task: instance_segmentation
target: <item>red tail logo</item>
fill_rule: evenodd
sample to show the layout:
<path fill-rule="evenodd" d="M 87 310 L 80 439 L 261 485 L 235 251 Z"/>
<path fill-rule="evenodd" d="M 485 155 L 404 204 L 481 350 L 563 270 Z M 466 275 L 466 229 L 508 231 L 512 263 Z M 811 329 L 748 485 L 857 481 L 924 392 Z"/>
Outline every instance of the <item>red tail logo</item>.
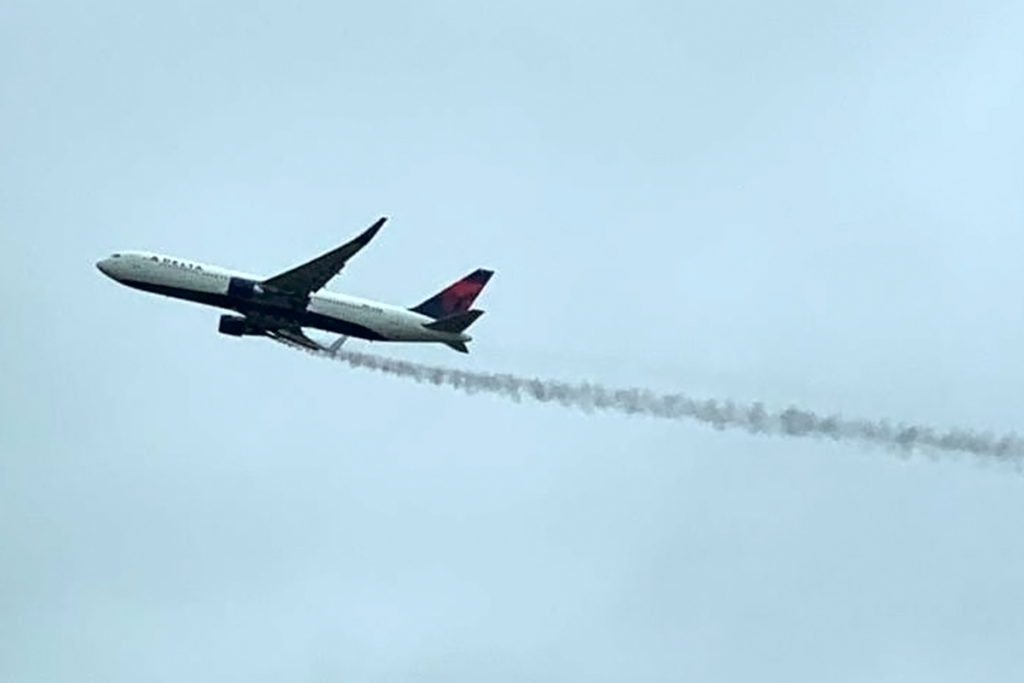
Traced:
<path fill-rule="evenodd" d="M 493 274 L 492 270 L 478 269 L 469 275 L 452 284 L 437 294 L 411 309 L 416 312 L 437 319 L 469 310 Z"/>

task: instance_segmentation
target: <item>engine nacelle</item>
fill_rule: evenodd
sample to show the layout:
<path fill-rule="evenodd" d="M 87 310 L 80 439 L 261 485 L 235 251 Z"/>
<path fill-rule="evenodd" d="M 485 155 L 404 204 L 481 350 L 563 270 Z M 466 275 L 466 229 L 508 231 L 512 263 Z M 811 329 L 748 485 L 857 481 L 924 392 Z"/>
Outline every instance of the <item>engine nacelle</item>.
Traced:
<path fill-rule="evenodd" d="M 219 332 L 226 335 L 240 337 L 246 335 L 257 335 L 261 333 L 258 330 L 248 323 L 245 318 L 231 315 L 222 315 L 219 322 Z"/>

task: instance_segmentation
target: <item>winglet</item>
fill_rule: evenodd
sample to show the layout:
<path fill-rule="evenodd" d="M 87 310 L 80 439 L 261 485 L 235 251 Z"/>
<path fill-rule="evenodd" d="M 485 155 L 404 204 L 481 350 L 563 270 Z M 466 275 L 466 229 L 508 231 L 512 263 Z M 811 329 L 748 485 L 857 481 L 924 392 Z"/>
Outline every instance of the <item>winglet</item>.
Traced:
<path fill-rule="evenodd" d="M 373 224 L 363 232 L 360 236 L 356 238 L 356 241 L 361 243 L 361 246 L 365 246 L 377 233 L 388 219 L 388 216 L 382 216 Z"/>

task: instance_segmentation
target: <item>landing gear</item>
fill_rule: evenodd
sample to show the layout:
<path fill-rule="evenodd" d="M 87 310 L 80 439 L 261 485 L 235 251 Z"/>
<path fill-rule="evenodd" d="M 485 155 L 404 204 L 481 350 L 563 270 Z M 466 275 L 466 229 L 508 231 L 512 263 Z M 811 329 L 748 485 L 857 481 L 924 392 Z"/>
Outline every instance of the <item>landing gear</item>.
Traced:
<path fill-rule="evenodd" d="M 337 353 L 341 346 L 347 341 L 349 337 L 345 335 L 341 335 L 338 339 L 329 346 L 327 350 L 332 354 Z"/>

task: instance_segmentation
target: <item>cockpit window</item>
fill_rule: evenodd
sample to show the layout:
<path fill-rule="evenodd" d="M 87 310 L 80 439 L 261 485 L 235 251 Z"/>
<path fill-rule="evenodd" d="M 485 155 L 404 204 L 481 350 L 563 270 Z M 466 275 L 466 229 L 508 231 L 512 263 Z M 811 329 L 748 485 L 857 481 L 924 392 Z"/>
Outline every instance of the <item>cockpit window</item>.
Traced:
<path fill-rule="evenodd" d="M 120 258 L 121 256 L 121 254 L 119 253 L 114 253 L 113 256 L 113 258 Z"/>

